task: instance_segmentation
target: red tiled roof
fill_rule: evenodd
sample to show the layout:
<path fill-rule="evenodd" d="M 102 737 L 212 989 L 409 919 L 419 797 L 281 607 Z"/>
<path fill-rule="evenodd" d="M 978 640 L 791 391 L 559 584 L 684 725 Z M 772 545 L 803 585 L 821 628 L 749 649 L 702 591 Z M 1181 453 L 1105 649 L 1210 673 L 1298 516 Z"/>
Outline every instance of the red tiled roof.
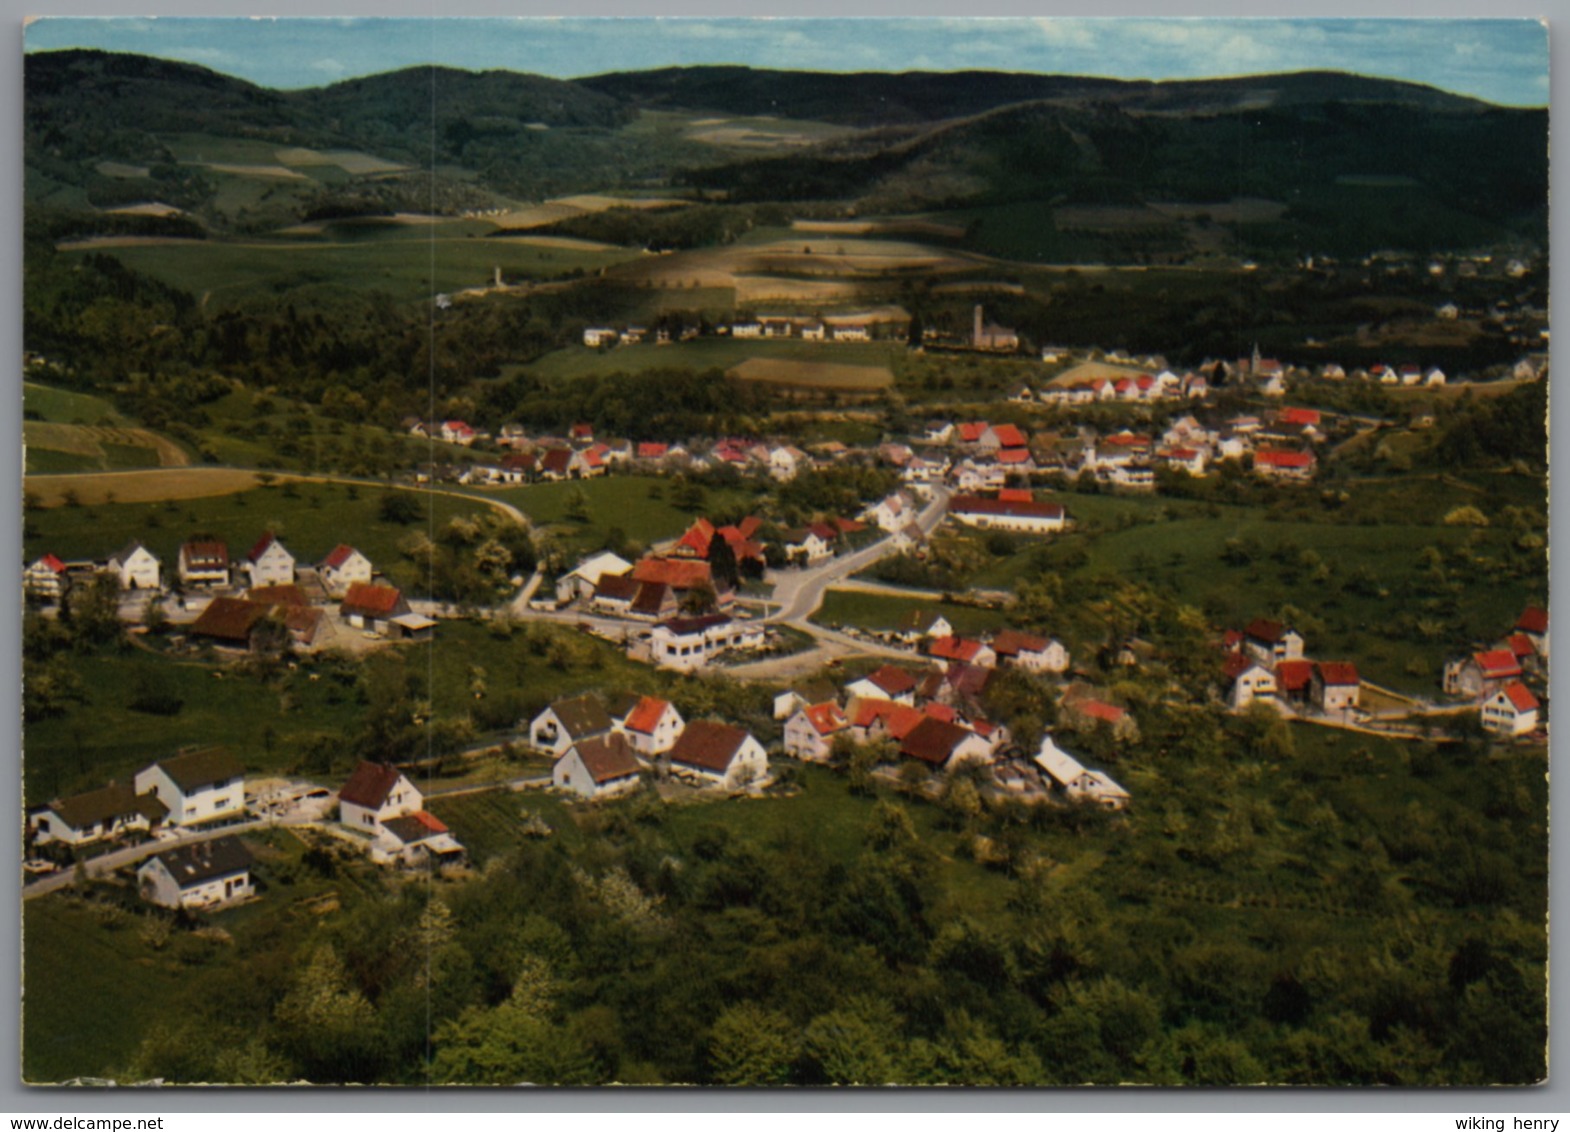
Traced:
<path fill-rule="evenodd" d="M 1255 454 L 1255 466 L 1288 469 L 1299 469 L 1312 467 L 1316 461 L 1313 453 L 1271 449 L 1262 449 Z"/>
<path fill-rule="evenodd" d="M 843 730 L 849 725 L 844 714 L 835 702 L 807 706 L 803 709 L 810 725 L 822 736 L 827 736 Z"/>
<path fill-rule="evenodd" d="M 960 440 L 968 443 L 978 441 L 988 427 L 987 422 L 963 422 L 956 427 Z"/>
<path fill-rule="evenodd" d="M 1513 682 L 1502 690 L 1513 707 L 1519 712 L 1525 712 L 1538 709 L 1540 705 L 1539 701 L 1525 685 L 1519 682 Z"/>
<path fill-rule="evenodd" d="M 1512 676 L 1520 676 L 1521 666 L 1515 655 L 1509 649 L 1495 649 L 1474 654 L 1473 658 L 1485 678 L 1494 679 Z"/>
<path fill-rule="evenodd" d="M 735 527 L 744 539 L 750 539 L 762 527 L 762 520 L 754 515 L 749 515 L 741 520 Z"/>
<path fill-rule="evenodd" d="M 1355 664 L 1348 662 L 1326 662 L 1318 662 L 1318 671 L 1321 682 L 1327 686 L 1357 686 L 1361 681 Z"/>
<path fill-rule="evenodd" d="M 209 569 L 226 568 L 230 564 L 227 544 L 218 540 L 193 540 L 186 543 L 182 548 L 187 563 L 193 567 Z"/>
<path fill-rule="evenodd" d="M 298 608 L 308 607 L 310 603 L 304 592 L 299 586 L 292 584 L 278 584 L 253 587 L 247 591 L 246 600 L 253 602 L 278 604 Z"/>
<path fill-rule="evenodd" d="M 358 613 L 383 616 L 392 614 L 402 601 L 401 591 L 394 587 L 370 583 L 351 583 L 341 606 L 342 613 Z"/>
<path fill-rule="evenodd" d="M 1317 426 L 1321 421 L 1321 413 L 1317 410 L 1307 408 L 1289 407 L 1281 410 L 1278 416 L 1279 421 L 1286 424 L 1309 426 Z"/>
<path fill-rule="evenodd" d="M 256 562 L 273 542 L 277 541 L 276 537 L 273 532 L 269 531 L 264 533 L 258 541 L 254 544 L 247 557 L 249 561 Z"/>
<path fill-rule="evenodd" d="M 998 490 L 997 497 L 1000 501 L 1014 503 L 1034 501 L 1034 493 L 1029 489 L 1004 488 Z"/>
<path fill-rule="evenodd" d="M 426 811 L 422 810 L 416 812 L 410 816 L 421 825 L 432 833 L 445 833 L 450 831 L 442 821 Z"/>
<path fill-rule="evenodd" d="M 1016 656 L 1024 652 L 1038 653 L 1043 651 L 1051 644 L 1048 638 L 1011 629 L 1006 629 L 996 633 L 991 642 L 991 647 L 1000 656 Z"/>
<path fill-rule="evenodd" d="M 1287 631 L 1287 627 L 1280 622 L 1267 619 L 1255 619 L 1248 624 L 1245 631 L 1247 638 L 1264 643 L 1275 644 L 1281 641 Z"/>
<path fill-rule="evenodd" d="M 1276 666 L 1275 673 L 1279 687 L 1284 691 L 1297 691 L 1307 689 L 1311 681 L 1314 665 L 1312 661 L 1297 659 L 1299 660 L 1282 660 Z"/>
<path fill-rule="evenodd" d="M 709 563 L 701 560 L 686 560 L 659 558 L 644 558 L 633 568 L 632 577 L 638 581 L 664 584 L 678 590 L 694 588 L 701 585 L 712 585 L 712 575 Z"/>
<path fill-rule="evenodd" d="M 1512 633 L 1506 640 L 1506 644 L 1512 653 L 1519 659 L 1534 655 L 1536 650 L 1529 638 L 1523 633 Z"/>
<path fill-rule="evenodd" d="M 66 569 L 64 562 L 51 553 L 43 556 L 38 561 L 52 572 L 58 574 L 64 572 Z"/>
<path fill-rule="evenodd" d="M 542 458 L 540 464 L 542 472 L 564 474 L 569 470 L 573 454 L 570 449 L 560 448 L 554 448 L 547 451 Z"/>
<path fill-rule="evenodd" d="M 866 525 L 859 521 L 842 517 L 831 520 L 838 534 L 850 534 L 859 532 L 866 529 Z"/>
<path fill-rule="evenodd" d="M 924 712 L 913 707 L 887 700 L 870 698 L 856 700 L 852 702 L 850 720 L 853 726 L 863 729 L 869 728 L 881 720 L 886 731 L 896 740 L 901 739 L 923 719 L 927 717 Z"/>
<path fill-rule="evenodd" d="M 671 764 L 691 766 L 713 772 L 722 773 L 726 771 L 749 736 L 744 729 L 715 721 L 701 720 L 689 723 L 669 753 Z"/>
<path fill-rule="evenodd" d="M 932 765 L 940 766 L 947 762 L 958 745 L 973 733 L 956 724 L 930 717 L 925 717 L 901 740 L 901 753 Z"/>
<path fill-rule="evenodd" d="M 1076 702 L 1075 707 L 1082 715 L 1097 720 L 1115 724 L 1123 719 L 1127 714 L 1124 709 L 1093 698 L 1085 698 Z"/>
<path fill-rule="evenodd" d="M 594 595 L 596 599 L 631 601 L 637 594 L 641 584 L 629 575 L 614 575 L 602 574 L 595 588 Z"/>
<path fill-rule="evenodd" d="M 1227 653 L 1223 662 L 1222 669 L 1225 679 L 1229 681 L 1235 681 L 1237 677 L 1250 668 L 1255 667 L 1256 663 L 1251 656 L 1243 652 L 1233 651 Z"/>
<path fill-rule="evenodd" d="M 191 635 L 215 638 L 219 640 L 235 642 L 247 642 L 255 625 L 268 615 L 271 607 L 264 603 L 258 603 L 225 597 L 215 597 L 190 626 L 188 631 Z"/>
<path fill-rule="evenodd" d="M 865 678 L 892 697 L 914 690 L 917 682 L 915 677 L 909 672 L 894 665 L 884 665 Z"/>
<path fill-rule="evenodd" d="M 708 558 L 710 545 L 716 533 L 714 526 L 708 519 L 699 517 L 682 536 L 674 549 L 690 549 L 698 558 Z"/>
<path fill-rule="evenodd" d="M 1023 447 L 1001 448 L 996 455 L 997 462 L 1001 464 L 1021 464 L 1031 461 L 1031 456 L 1029 450 Z"/>
<path fill-rule="evenodd" d="M 991 427 L 994 436 L 1003 448 L 1018 448 L 1026 445 L 1027 440 L 1023 432 L 1016 426 L 1012 424 L 1001 424 Z"/>
<path fill-rule="evenodd" d="M 670 589 L 665 583 L 649 582 L 639 582 L 630 578 L 626 579 L 637 590 L 630 603 L 630 612 L 658 616 L 666 604 Z"/>
<path fill-rule="evenodd" d="M 1547 633 L 1549 624 L 1549 613 L 1544 609 L 1533 606 L 1525 609 L 1516 623 L 1515 628 L 1520 631 L 1539 635 Z"/>
<path fill-rule="evenodd" d="M 355 548 L 347 544 L 338 544 L 323 561 L 322 565 L 329 568 L 338 569 L 342 567 L 355 552 Z"/>
<path fill-rule="evenodd" d="M 643 696 L 629 713 L 624 725 L 627 730 L 652 735 L 670 705 L 668 701 L 653 696 Z"/>
<path fill-rule="evenodd" d="M 957 711 L 951 706 L 931 701 L 922 708 L 923 713 L 930 717 L 954 723 L 958 717 Z"/>
<path fill-rule="evenodd" d="M 929 647 L 930 655 L 944 659 L 969 662 L 976 657 L 984 646 L 981 642 L 953 636 L 935 639 Z"/>
<path fill-rule="evenodd" d="M 386 801 L 401 775 L 395 767 L 363 760 L 351 775 L 339 792 L 340 801 L 357 805 L 378 811 Z"/>
<path fill-rule="evenodd" d="M 574 745 L 585 768 L 597 785 L 639 773 L 640 767 L 632 747 L 624 735 L 617 733 L 608 733 L 581 740 Z"/>
<path fill-rule="evenodd" d="M 669 452 L 669 446 L 663 443 L 655 442 L 640 442 L 637 447 L 637 456 L 641 459 L 655 459 L 662 458 Z"/>

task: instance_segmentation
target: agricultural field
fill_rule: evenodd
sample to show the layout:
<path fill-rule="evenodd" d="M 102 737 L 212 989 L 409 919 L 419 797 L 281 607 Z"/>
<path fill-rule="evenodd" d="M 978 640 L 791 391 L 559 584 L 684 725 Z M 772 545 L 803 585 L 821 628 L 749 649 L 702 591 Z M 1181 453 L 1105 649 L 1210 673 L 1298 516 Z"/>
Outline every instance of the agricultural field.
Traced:
<path fill-rule="evenodd" d="M 543 280 L 596 271 L 639 255 L 635 250 L 596 251 L 540 246 L 474 236 L 470 222 L 457 222 L 468 235 L 446 235 L 445 223 L 345 239 L 253 240 L 171 240 L 116 247 L 116 255 L 128 267 L 196 295 L 212 308 L 238 307 L 253 299 L 286 291 L 384 293 L 403 301 L 427 298 L 436 293 L 489 286 L 498 266 L 509 279 Z"/>
<path fill-rule="evenodd" d="M 886 367 L 892 358 L 904 351 L 903 343 L 822 343 L 788 339 L 750 339 L 705 338 L 661 346 L 647 343 L 601 349 L 573 345 L 541 357 L 527 367 L 530 373 L 549 380 L 567 380 L 584 376 L 603 376 L 616 373 L 634 374 L 663 369 L 683 369 L 698 372 L 713 370 L 728 371 L 748 361 L 758 360 L 851 367 L 855 369 Z"/>
<path fill-rule="evenodd" d="M 738 380 L 768 384 L 784 388 L 819 391 L 869 392 L 893 385 L 893 375 L 887 367 L 859 365 L 831 362 L 815 362 L 778 358 L 751 358 L 727 370 L 727 376 Z"/>
<path fill-rule="evenodd" d="M 618 528 L 626 538 L 648 545 L 677 537 L 705 510 L 728 508 L 751 497 L 739 489 L 707 489 L 703 511 L 686 512 L 674 506 L 666 498 L 671 482 L 663 477 L 616 475 L 571 482 L 545 483 L 487 491 L 478 497 L 501 500 L 519 508 L 536 527 L 550 527 L 569 544 L 583 550 L 600 549 L 608 532 Z"/>
<path fill-rule="evenodd" d="M 23 381 L 23 406 L 24 420 L 83 425 L 120 425 L 129 423 L 106 399 L 95 395 L 66 390 L 35 382 Z"/>
<path fill-rule="evenodd" d="M 162 502 L 224 496 L 250 488 L 258 484 L 258 473 L 237 468 L 194 467 L 114 472 L 81 472 L 79 467 L 60 469 L 74 474 L 32 475 L 24 481 L 24 492 L 35 499 L 40 508 L 56 508 L 68 505 L 73 501 L 85 506 L 105 504 Z"/>
<path fill-rule="evenodd" d="M 849 626 L 879 632 L 895 629 L 917 603 L 910 599 L 882 593 L 830 589 L 825 595 L 822 605 L 812 618 L 814 622 L 832 628 Z M 921 607 L 940 611 L 960 635 L 985 634 L 1008 626 L 1010 622 L 1006 611 L 942 603 L 934 604 L 922 601 Z"/>
<path fill-rule="evenodd" d="M 169 496 L 157 501 L 139 500 L 137 491 L 122 484 L 131 476 L 53 477 L 43 482 L 52 486 L 58 478 L 113 484 L 117 500 L 108 502 L 84 487 L 78 506 L 44 506 L 29 511 L 22 549 L 28 561 L 46 552 L 68 559 L 104 559 L 133 539 L 139 539 L 172 571 L 180 544 L 199 533 L 227 541 L 233 559 L 244 555 L 265 530 L 273 530 L 302 564 L 316 563 L 347 537 L 379 568 L 397 578 L 403 566 L 398 546 L 412 531 L 425 531 L 427 522 L 438 529 L 455 515 L 466 515 L 491 509 L 483 498 L 377 485 L 283 479 L 266 486 L 257 486 L 256 474 L 216 469 L 189 469 L 177 474 L 188 476 L 244 475 L 245 491 L 229 486 L 225 491 L 197 497 Z M 380 518 L 381 499 L 392 491 L 408 493 L 419 499 L 425 518 L 407 525 Z"/>
<path fill-rule="evenodd" d="M 150 430 L 111 426 L 63 424 L 25 421 L 22 436 L 27 450 L 27 472 L 113 470 L 155 467 L 183 467 L 189 464 L 189 456 L 175 443 Z M 76 467 L 50 466 L 52 459 L 61 456 L 75 457 Z"/>

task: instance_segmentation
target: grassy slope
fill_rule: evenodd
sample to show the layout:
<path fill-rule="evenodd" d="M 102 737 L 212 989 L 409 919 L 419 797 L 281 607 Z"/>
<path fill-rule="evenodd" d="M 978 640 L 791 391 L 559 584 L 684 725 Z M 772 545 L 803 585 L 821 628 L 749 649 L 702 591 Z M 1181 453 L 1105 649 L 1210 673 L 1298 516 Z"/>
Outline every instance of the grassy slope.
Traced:
<path fill-rule="evenodd" d="M 123 425 L 129 423 L 107 400 L 93 395 L 74 392 L 34 382 L 23 381 L 23 408 L 25 413 L 35 414 L 44 421 L 66 423 Z"/>
<path fill-rule="evenodd" d="M 664 499 L 667 483 L 659 477 L 617 475 L 576 482 L 545 483 L 487 492 L 485 497 L 502 499 L 521 509 L 536 526 L 559 525 L 570 544 L 587 548 L 597 547 L 611 528 L 620 528 L 627 537 L 646 544 L 679 536 L 695 519 L 695 515 L 677 509 Z M 722 508 L 750 497 L 743 491 L 708 491 L 707 507 Z M 587 503 L 588 523 L 567 520 L 566 512 L 580 490 Z M 660 498 L 651 497 L 650 491 L 658 486 Z"/>
<path fill-rule="evenodd" d="M 550 379 L 564 379 L 620 373 L 641 373 L 656 369 L 725 370 L 750 358 L 783 358 L 792 360 L 863 365 L 887 365 L 895 353 L 904 351 L 901 343 L 819 343 L 796 340 L 736 340 L 708 338 L 665 346 L 641 345 L 599 350 L 576 346 L 550 353 L 528 367 L 537 375 Z"/>

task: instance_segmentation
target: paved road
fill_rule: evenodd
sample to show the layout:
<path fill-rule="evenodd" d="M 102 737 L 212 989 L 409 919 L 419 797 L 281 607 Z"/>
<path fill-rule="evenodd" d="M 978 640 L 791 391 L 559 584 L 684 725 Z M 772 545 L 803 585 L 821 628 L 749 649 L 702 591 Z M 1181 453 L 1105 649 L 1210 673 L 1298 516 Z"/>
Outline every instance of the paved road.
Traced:
<path fill-rule="evenodd" d="M 885 538 L 851 554 L 832 559 L 818 566 L 798 571 L 778 572 L 772 578 L 775 585 L 774 600 L 781 607 L 767 621 L 790 624 L 810 632 L 808 620 L 820 606 L 827 589 L 893 552 L 892 540 Z M 923 532 L 930 535 L 944 516 L 949 497 L 947 489 L 940 486 L 934 489 L 932 500 L 918 515 L 917 522 Z"/>

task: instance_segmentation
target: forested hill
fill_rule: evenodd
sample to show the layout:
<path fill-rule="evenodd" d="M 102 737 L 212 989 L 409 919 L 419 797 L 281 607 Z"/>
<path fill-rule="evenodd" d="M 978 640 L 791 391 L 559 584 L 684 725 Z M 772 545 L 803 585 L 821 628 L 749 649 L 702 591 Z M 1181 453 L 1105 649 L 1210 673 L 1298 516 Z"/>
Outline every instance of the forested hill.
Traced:
<path fill-rule="evenodd" d="M 577 84 L 641 107 L 789 117 L 859 126 L 904 125 L 963 117 L 1014 103 L 1048 100 L 1074 104 L 1105 103 L 1130 111 L 1201 114 L 1334 101 L 1387 103 L 1443 111 L 1482 110 L 1485 103 L 1418 84 L 1332 72 L 1305 72 L 1195 81 L 1132 81 L 1076 76 L 996 72 L 818 73 L 712 66 L 604 74 L 577 80 Z"/>

